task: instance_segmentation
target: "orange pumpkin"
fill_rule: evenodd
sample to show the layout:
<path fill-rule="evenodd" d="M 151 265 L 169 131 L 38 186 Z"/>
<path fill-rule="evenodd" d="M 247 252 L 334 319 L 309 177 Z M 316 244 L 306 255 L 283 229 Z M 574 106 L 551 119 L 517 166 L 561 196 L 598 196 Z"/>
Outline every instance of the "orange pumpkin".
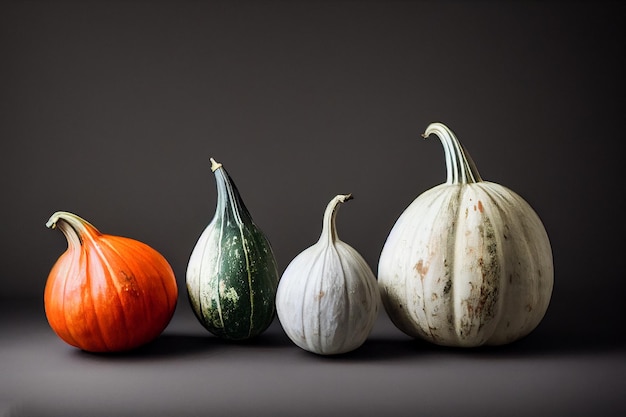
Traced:
<path fill-rule="evenodd" d="M 91 352 L 112 352 L 129 350 L 148 343 L 161 334 L 173 316 L 177 300 L 178 292 L 175 276 L 171 267 L 164 257 L 154 249 L 144 243 L 128 238 L 100 233 L 93 225 L 76 215 L 68 212 L 56 212 L 46 224 L 49 228 L 59 228 L 67 238 L 68 247 L 53 266 L 45 286 L 44 299 L 45 313 L 51 327 L 60 338 L 72 346 Z"/>

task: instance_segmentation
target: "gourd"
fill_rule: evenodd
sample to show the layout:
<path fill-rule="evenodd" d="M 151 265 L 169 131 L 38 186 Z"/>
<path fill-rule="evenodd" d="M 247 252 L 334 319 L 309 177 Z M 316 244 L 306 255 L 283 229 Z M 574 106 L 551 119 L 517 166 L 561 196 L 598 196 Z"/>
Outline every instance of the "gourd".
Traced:
<path fill-rule="evenodd" d="M 44 297 L 45 314 L 51 327 L 58 336 L 68 344 L 89 352 L 115 352 L 133 349 L 152 341 L 163 331 L 173 316 L 177 300 L 178 291 L 174 272 L 164 257 L 154 249 L 144 243 L 125 237 L 102 234 L 91 224 L 75 214 L 60 211 L 53 214 L 47 223 L 47 227 L 59 229 L 67 238 L 68 248 L 59 258 L 51 269 L 45 286 Z"/>
<path fill-rule="evenodd" d="M 428 125 L 423 137 L 434 134 L 440 138 L 444 148 L 447 167 L 447 181 L 420 194 L 399 217 L 388 235 L 379 259 L 378 276 L 383 305 L 393 323 L 406 334 L 440 345 L 469 347 L 507 344 L 525 336 L 538 326 L 547 311 L 553 288 L 554 273 L 551 247 L 546 230 L 537 214 L 522 197 L 502 185 L 482 180 L 474 163 L 452 131 L 440 122 Z"/>
<path fill-rule="evenodd" d="M 219 337 L 232 340 L 244 340 L 259 335 L 268 328 L 275 316 L 275 296 L 279 277 L 275 259 L 270 243 L 259 227 L 255 224 L 234 183 L 223 166 L 211 158 L 211 169 L 214 173 L 217 185 L 217 202 L 214 217 L 201 234 L 190 256 L 186 274 L 186 284 L 190 303 L 197 318 L 204 327 L 213 334 Z"/>
<path fill-rule="evenodd" d="M 375 323 L 379 309 L 380 299 L 379 291 L 375 276 L 367 263 L 357 251 L 338 237 L 335 222 L 338 205 L 352 198 L 348 195 L 338 195 L 330 201 L 325 211 L 322 231 L 318 241 L 295 257 L 286 268 L 280 280 L 277 293 L 276 304 L 279 321 L 288 337 L 300 348 L 317 354 L 326 355 L 346 353 L 359 347 L 365 342 Z"/>

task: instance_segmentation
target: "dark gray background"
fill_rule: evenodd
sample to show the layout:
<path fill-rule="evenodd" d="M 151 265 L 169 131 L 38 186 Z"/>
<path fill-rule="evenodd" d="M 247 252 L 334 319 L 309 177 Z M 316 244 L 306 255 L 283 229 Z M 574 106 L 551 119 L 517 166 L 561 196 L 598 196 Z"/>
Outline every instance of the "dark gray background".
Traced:
<path fill-rule="evenodd" d="M 522 195 L 542 217 L 554 248 L 555 282 L 552 303 L 532 342 L 534 347 L 581 352 L 623 345 L 626 316 L 624 273 L 624 196 L 622 144 L 626 87 L 626 7 L 613 2 L 453 2 L 371 2 L 324 1 L 230 2 L 14 1 L 0 4 L 0 161 L 1 299 L 5 307 L 29 298 L 37 334 L 46 334 L 57 353 L 64 349 L 45 326 L 40 304 L 47 273 L 67 245 L 62 235 L 43 226 L 53 212 L 66 209 L 84 217 L 104 232 L 132 237 L 152 245 L 170 261 L 180 285 L 179 331 L 195 325 L 186 305 L 184 275 L 189 254 L 214 212 L 215 186 L 208 159 L 213 156 L 229 170 L 254 217 L 272 243 L 281 273 L 291 259 L 318 238 L 324 206 L 335 194 L 351 192 L 356 198 L 342 207 L 337 223 L 340 237 L 360 251 L 375 271 L 384 240 L 399 214 L 420 193 L 446 180 L 442 147 L 436 139 L 422 140 L 420 134 L 433 120 L 447 124 L 470 151 L 484 179 L 505 185 Z M 25 379 L 16 388 L 2 371 L 6 402 L 19 392 L 40 392 Z M 384 322 L 380 334 L 401 338 Z M 287 344 L 279 326 L 271 334 Z M 392 359 L 402 369 L 403 354 Z M 354 382 L 362 381 L 358 366 Z M 524 356 L 525 344 L 514 353 Z"/>

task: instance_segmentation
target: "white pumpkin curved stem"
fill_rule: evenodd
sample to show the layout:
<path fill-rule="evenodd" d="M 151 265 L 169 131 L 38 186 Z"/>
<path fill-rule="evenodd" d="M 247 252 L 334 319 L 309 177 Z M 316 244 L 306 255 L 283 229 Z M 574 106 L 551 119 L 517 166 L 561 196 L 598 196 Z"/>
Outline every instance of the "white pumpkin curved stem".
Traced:
<path fill-rule="evenodd" d="M 346 194 L 344 195 L 337 195 L 329 202 L 325 210 L 321 235 L 319 241 L 321 243 L 333 244 L 338 239 L 335 224 L 336 215 L 339 204 L 344 202 L 353 198 L 351 194 Z"/>
<path fill-rule="evenodd" d="M 446 126 L 441 123 L 432 123 L 427 128 L 425 132 L 422 136 L 426 138 L 433 133 L 439 137 L 443 145 L 445 154 L 447 171 L 447 177 L 446 184 L 463 184 L 481 182 L 482 179 L 474 163 L 469 154 L 460 143 L 452 131 Z"/>
<path fill-rule="evenodd" d="M 63 211 L 58 211 L 52 215 L 46 224 L 46 227 L 53 229 L 58 228 L 65 236 L 68 242 L 69 247 L 81 246 L 85 237 L 91 238 L 100 234 L 100 232 L 90 223 L 78 216 L 72 213 Z"/>

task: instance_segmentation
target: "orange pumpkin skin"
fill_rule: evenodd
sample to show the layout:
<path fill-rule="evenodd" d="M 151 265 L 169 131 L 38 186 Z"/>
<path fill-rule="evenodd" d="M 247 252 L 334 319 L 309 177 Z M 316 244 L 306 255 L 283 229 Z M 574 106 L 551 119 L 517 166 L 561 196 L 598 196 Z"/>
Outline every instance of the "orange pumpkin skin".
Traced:
<path fill-rule="evenodd" d="M 51 269 L 44 291 L 45 314 L 51 327 L 60 338 L 72 346 L 91 352 L 114 352 L 130 350 L 150 342 L 160 335 L 172 318 L 176 306 L 178 291 L 175 276 L 171 267 L 162 255 L 146 244 L 129 238 L 102 234 L 90 224 L 74 215 L 69 222 L 63 216 L 71 213 L 63 213 L 51 227 L 58 226 L 68 239 L 68 249 L 60 257 Z"/>

